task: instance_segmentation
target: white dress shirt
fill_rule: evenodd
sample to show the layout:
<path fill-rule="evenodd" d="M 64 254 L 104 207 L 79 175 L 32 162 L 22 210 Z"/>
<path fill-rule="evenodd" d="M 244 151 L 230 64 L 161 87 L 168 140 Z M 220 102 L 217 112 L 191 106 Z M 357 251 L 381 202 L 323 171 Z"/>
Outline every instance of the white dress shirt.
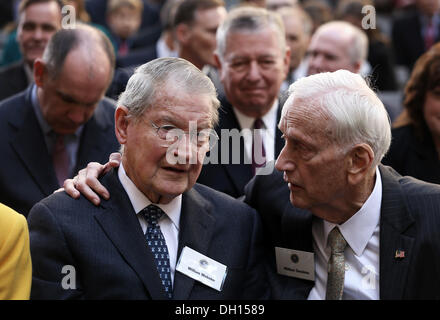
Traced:
<path fill-rule="evenodd" d="M 160 208 L 166 213 L 159 220 L 159 225 L 166 242 L 169 254 L 170 262 L 171 281 L 174 283 L 174 278 L 177 256 L 178 244 L 179 226 L 182 202 L 182 195 L 180 195 L 167 204 L 154 204 Z M 135 185 L 126 174 L 125 170 L 121 161 L 118 173 L 119 180 L 127 193 L 141 226 L 144 233 L 145 234 L 148 225 L 144 217 L 139 212 L 152 203 Z"/>
<path fill-rule="evenodd" d="M 345 300 L 358 299 L 365 300 L 375 300 L 379 299 L 379 253 L 380 215 L 382 195 L 382 183 L 379 170 L 376 167 L 376 180 L 374 188 L 371 194 L 359 211 L 348 220 L 341 225 L 337 225 L 318 218 L 313 220 L 312 229 L 314 242 L 315 260 L 315 284 L 308 297 L 309 300 L 325 299 L 327 278 L 327 269 L 328 263 L 331 253 L 330 247 L 327 243 L 329 233 L 336 225 L 347 242 L 347 246 L 344 253 L 346 266 L 345 270 L 344 289 L 342 299 Z"/>
<path fill-rule="evenodd" d="M 279 103 L 277 98 L 270 110 L 260 119 L 264 122 L 264 127 L 262 131 L 262 135 L 264 147 L 266 155 L 266 163 L 275 159 L 275 137 L 277 124 L 277 112 Z M 253 129 L 254 122 L 256 119 L 248 116 L 239 111 L 237 108 L 233 108 L 234 112 L 236 116 L 242 131 L 245 148 L 248 159 L 252 159 L 251 155 L 252 153 Z"/>

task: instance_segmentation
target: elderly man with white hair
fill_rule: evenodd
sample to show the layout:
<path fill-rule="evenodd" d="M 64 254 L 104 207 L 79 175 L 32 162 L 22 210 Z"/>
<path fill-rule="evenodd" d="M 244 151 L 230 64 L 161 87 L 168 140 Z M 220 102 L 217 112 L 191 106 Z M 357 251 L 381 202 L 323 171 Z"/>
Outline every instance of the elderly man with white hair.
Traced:
<path fill-rule="evenodd" d="M 269 233 L 267 240 L 273 256 L 273 267 L 280 275 L 271 279 L 275 298 L 296 298 L 302 293 L 306 299 L 439 299 L 440 277 L 437 270 L 440 260 L 440 244 L 438 240 L 440 200 L 440 186 L 422 182 L 410 177 L 402 177 L 391 168 L 379 164 L 389 147 L 392 136 L 387 113 L 382 103 L 361 76 L 344 70 L 334 72 L 317 74 L 298 80 L 289 89 L 290 96 L 284 106 L 283 113 L 279 126 L 285 140 L 285 145 L 276 162 L 277 173 L 269 176 L 257 176 L 246 187 L 246 201 L 258 210 Z M 285 184 L 279 183 L 284 178 Z"/>

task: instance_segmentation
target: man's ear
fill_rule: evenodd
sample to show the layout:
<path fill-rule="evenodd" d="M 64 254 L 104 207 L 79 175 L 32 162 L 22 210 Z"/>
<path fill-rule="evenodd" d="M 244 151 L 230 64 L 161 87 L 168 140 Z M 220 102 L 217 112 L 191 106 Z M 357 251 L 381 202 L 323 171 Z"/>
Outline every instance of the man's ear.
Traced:
<path fill-rule="evenodd" d="M 371 169 L 371 165 L 374 159 L 374 153 L 371 147 L 365 143 L 355 145 L 349 153 L 348 178 L 350 184 L 355 185 L 362 181 Z"/>
<path fill-rule="evenodd" d="M 353 73 L 359 73 L 361 70 L 362 65 L 362 61 L 357 61 L 353 63 Z"/>
<path fill-rule="evenodd" d="M 190 27 L 186 24 L 185 23 L 181 23 L 177 25 L 175 29 L 175 36 L 179 44 L 180 43 L 186 44 L 189 40 L 190 31 Z"/>
<path fill-rule="evenodd" d="M 130 120 L 128 116 L 128 110 L 126 107 L 122 106 L 118 106 L 115 112 L 115 133 L 119 143 L 122 145 L 126 144 L 128 133 L 128 127 Z"/>
<path fill-rule="evenodd" d="M 46 76 L 46 66 L 44 62 L 39 58 L 37 58 L 34 63 L 33 70 L 33 74 L 35 83 L 37 86 L 38 87 L 42 87 Z"/>

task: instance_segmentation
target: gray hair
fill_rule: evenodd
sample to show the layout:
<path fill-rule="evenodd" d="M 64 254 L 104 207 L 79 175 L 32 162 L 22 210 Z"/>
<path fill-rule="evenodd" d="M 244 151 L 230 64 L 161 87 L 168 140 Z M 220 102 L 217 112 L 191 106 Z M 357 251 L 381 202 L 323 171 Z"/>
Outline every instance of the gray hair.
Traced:
<path fill-rule="evenodd" d="M 330 119 L 327 128 L 330 133 L 330 140 L 336 142 L 341 148 L 346 150 L 359 143 L 366 143 L 371 147 L 374 153 L 373 167 L 378 165 L 388 150 L 391 142 L 391 130 L 389 116 L 383 104 L 364 79 L 359 75 L 346 70 L 337 70 L 339 71 L 321 73 L 309 76 L 296 81 L 289 87 L 289 99 L 285 105 L 291 105 L 295 99 L 306 100 L 308 105 L 311 109 L 316 108 Z M 289 108 L 285 108 L 284 113 Z"/>
<path fill-rule="evenodd" d="M 217 47 L 216 54 L 223 60 L 226 49 L 226 41 L 229 34 L 235 32 L 250 32 L 257 33 L 268 26 L 277 32 L 280 46 L 284 52 L 286 49 L 285 30 L 283 22 L 281 17 L 278 13 L 261 8 L 246 6 L 233 8 L 228 14 L 225 21 L 219 26 L 216 33 Z"/>
<path fill-rule="evenodd" d="M 46 66 L 48 72 L 52 79 L 56 79 L 63 67 L 67 55 L 74 50 L 80 47 L 85 48 L 89 51 L 99 46 L 105 52 L 111 67 L 111 73 L 109 79 L 109 85 L 113 76 L 115 64 L 115 58 L 114 49 L 109 39 L 103 32 L 98 29 L 78 22 L 75 29 L 61 29 L 54 34 L 49 41 L 44 51 L 42 59 Z"/>
<path fill-rule="evenodd" d="M 125 106 L 128 110 L 129 116 L 138 119 L 143 115 L 145 111 L 153 105 L 158 94 L 162 93 L 162 90 L 167 82 L 172 82 L 173 86 L 177 86 L 189 93 L 196 94 L 205 94 L 211 97 L 212 105 L 212 109 L 211 118 L 213 127 L 218 123 L 218 110 L 220 105 L 215 88 L 211 80 L 207 76 L 191 63 L 186 60 L 179 58 L 159 58 L 144 64 L 138 67 L 130 78 L 127 84 L 126 89 L 120 96 L 118 100 L 118 106 Z"/>
<path fill-rule="evenodd" d="M 348 53 L 352 63 L 360 62 L 360 63 L 364 62 L 367 58 L 368 52 L 368 38 L 366 34 L 362 30 L 348 22 L 344 21 L 331 21 L 320 26 L 315 32 L 314 36 L 319 34 L 321 32 L 325 31 L 344 34 L 349 38 L 349 51 Z"/>

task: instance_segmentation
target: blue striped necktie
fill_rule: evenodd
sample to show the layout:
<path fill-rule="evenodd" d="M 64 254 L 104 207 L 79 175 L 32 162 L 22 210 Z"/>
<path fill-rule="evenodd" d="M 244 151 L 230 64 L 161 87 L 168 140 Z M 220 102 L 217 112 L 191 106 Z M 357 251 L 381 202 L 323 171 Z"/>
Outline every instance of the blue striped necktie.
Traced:
<path fill-rule="evenodd" d="M 148 224 L 145 236 L 147 241 L 147 244 L 153 254 L 161 281 L 164 287 L 166 294 L 169 299 L 172 299 L 172 287 L 170 267 L 169 256 L 168 250 L 165 239 L 162 233 L 158 222 L 160 218 L 165 213 L 157 206 L 152 204 L 142 210 L 141 213 L 145 218 Z"/>

